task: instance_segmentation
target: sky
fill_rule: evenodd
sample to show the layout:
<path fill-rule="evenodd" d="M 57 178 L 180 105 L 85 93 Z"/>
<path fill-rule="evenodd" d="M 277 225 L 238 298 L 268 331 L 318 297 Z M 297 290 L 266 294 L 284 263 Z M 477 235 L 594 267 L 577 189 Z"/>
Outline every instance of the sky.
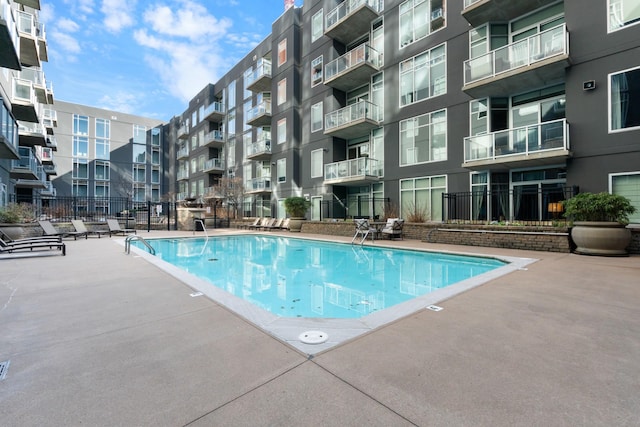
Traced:
<path fill-rule="evenodd" d="M 284 11 L 284 0 L 41 0 L 40 22 L 45 24 L 49 60 L 42 65 L 47 80 L 53 83 L 54 99 L 167 121 L 187 110 L 189 100 L 209 83 L 214 83 L 246 55 L 271 32 L 271 25 Z M 303 0 L 296 0 L 296 6 L 301 6 Z"/>

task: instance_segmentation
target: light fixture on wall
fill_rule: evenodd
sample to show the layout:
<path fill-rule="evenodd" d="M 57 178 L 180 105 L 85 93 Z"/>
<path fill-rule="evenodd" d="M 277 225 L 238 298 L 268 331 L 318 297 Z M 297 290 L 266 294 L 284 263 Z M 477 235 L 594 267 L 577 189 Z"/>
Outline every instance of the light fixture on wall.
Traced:
<path fill-rule="evenodd" d="M 589 90 L 593 90 L 597 87 L 596 86 L 595 80 L 591 80 L 583 82 L 583 90 L 587 91 Z"/>

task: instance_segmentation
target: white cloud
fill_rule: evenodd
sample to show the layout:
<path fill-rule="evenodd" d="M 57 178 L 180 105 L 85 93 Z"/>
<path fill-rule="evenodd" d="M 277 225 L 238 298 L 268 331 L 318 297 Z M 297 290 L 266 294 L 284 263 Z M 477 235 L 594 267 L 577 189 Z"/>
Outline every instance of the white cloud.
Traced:
<path fill-rule="evenodd" d="M 207 9 L 200 4 L 188 0 L 184 0 L 179 8 L 174 12 L 170 6 L 157 4 L 147 9 L 144 14 L 144 21 L 151 25 L 151 29 L 160 34 L 170 36 L 185 37 L 193 40 L 197 40 L 206 37 L 216 39 L 224 36 L 233 23 L 227 18 L 219 19 L 208 13 Z"/>
<path fill-rule="evenodd" d="M 245 53 L 249 51 L 262 41 L 262 36 L 258 34 L 252 33 L 231 33 L 226 36 L 225 42 L 235 47 L 240 51 Z"/>
<path fill-rule="evenodd" d="M 66 18 L 60 18 L 56 23 L 57 28 L 61 31 L 70 33 L 77 32 L 80 28 L 80 26 L 75 22 L 70 19 Z"/>
<path fill-rule="evenodd" d="M 111 32 L 116 33 L 123 29 L 133 25 L 134 21 L 135 2 L 128 0 L 103 0 L 101 10 L 104 15 L 104 24 L 107 30 Z"/>
<path fill-rule="evenodd" d="M 80 53 L 81 49 L 79 42 L 72 36 L 66 33 L 55 30 L 48 34 L 48 37 L 50 37 L 54 43 L 54 45 L 61 48 L 64 52 L 74 54 Z"/>
<path fill-rule="evenodd" d="M 138 108 L 137 102 L 144 98 L 142 94 L 138 94 L 127 91 L 118 91 L 116 92 L 102 96 L 98 101 L 97 108 L 100 108 L 130 114 L 137 114 Z"/>

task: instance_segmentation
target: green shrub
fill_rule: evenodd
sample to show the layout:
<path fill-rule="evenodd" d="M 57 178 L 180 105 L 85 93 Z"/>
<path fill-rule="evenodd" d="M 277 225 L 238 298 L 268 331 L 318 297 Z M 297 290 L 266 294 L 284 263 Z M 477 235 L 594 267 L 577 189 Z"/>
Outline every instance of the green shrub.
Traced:
<path fill-rule="evenodd" d="M 22 223 L 33 222 L 35 219 L 35 215 L 33 207 L 31 204 L 25 203 L 18 204 L 14 203 L 11 203 L 4 208 L 0 208 L 0 223 Z"/>
<path fill-rule="evenodd" d="M 626 225 L 629 221 L 628 216 L 634 213 L 636 209 L 626 197 L 605 192 L 597 193 L 590 193 L 580 193 L 563 203 L 565 212 L 564 216 L 569 219 L 575 221 L 601 221 L 618 222 Z"/>
<path fill-rule="evenodd" d="M 284 200 L 284 205 L 285 209 L 290 216 L 296 218 L 300 218 L 305 216 L 307 211 L 311 205 L 311 202 L 307 200 L 303 197 L 296 196 L 292 197 L 289 197 Z"/>

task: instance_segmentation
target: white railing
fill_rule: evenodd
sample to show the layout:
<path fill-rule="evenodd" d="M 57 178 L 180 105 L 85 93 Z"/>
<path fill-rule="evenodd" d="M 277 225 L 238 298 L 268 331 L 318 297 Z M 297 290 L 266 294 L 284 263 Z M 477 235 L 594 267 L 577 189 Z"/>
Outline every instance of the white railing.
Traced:
<path fill-rule="evenodd" d="M 223 132 L 219 130 L 214 130 L 204 135 L 204 141 L 205 145 L 210 142 L 213 141 L 224 141 L 224 132 Z"/>
<path fill-rule="evenodd" d="M 271 101 L 264 101 L 247 111 L 247 116 L 246 121 L 250 121 L 254 119 L 263 115 L 271 115 Z"/>
<path fill-rule="evenodd" d="M 13 78 L 13 100 L 25 102 L 31 104 L 36 104 L 36 97 L 32 81 L 19 78 Z"/>
<path fill-rule="evenodd" d="M 271 61 L 263 58 L 258 62 L 255 70 L 250 74 L 246 76 L 246 85 L 247 87 L 263 77 L 271 78 L 272 74 L 272 66 Z"/>
<path fill-rule="evenodd" d="M 539 124 L 504 130 L 482 135 L 464 138 L 464 161 L 493 160 L 507 156 L 524 155 L 554 150 L 569 150 L 568 125 L 565 118 Z"/>
<path fill-rule="evenodd" d="M 345 72 L 354 67 L 363 63 L 368 63 L 377 68 L 380 66 L 381 60 L 381 54 L 377 51 L 367 44 L 362 44 L 336 59 L 332 61 L 325 66 L 325 81 L 332 79 L 332 78 Z"/>
<path fill-rule="evenodd" d="M 382 176 L 382 170 L 380 161 L 366 157 L 359 158 L 326 164 L 324 167 L 324 179 L 328 181 L 333 180 L 338 180 L 368 176 Z"/>
<path fill-rule="evenodd" d="M 177 151 L 177 158 L 181 158 L 188 157 L 189 155 L 189 148 L 187 147 L 183 147 Z"/>
<path fill-rule="evenodd" d="M 41 135 L 44 137 L 46 134 L 45 128 L 41 124 L 37 123 L 19 121 L 18 123 L 19 131 L 25 133 L 36 134 Z"/>
<path fill-rule="evenodd" d="M 364 5 L 365 5 L 377 12 L 379 12 L 379 4 L 378 0 L 346 0 L 328 13 L 325 18 L 326 23 L 325 28 L 328 29 L 337 24 L 355 10 Z"/>
<path fill-rule="evenodd" d="M 20 49 L 20 39 L 19 39 L 17 22 L 13 8 L 11 6 L 12 1 L 6 0 L 1 0 L 0 13 L 0 19 L 6 23 L 7 30 L 12 41 L 16 52 L 17 52 L 19 56 Z"/>
<path fill-rule="evenodd" d="M 568 34 L 565 23 L 535 35 L 500 48 L 478 57 L 464 61 L 464 81 L 465 85 L 487 78 L 494 77 L 502 73 L 528 66 L 556 55 L 568 53 Z"/>
<path fill-rule="evenodd" d="M 206 161 L 205 162 L 202 170 L 204 171 L 216 169 L 224 169 L 224 163 L 223 159 L 215 158 L 213 158 Z"/>
<path fill-rule="evenodd" d="M 219 102 L 214 102 L 210 104 L 204 109 L 204 117 L 207 117 L 213 113 L 225 114 L 226 110 L 224 104 L 223 104 Z"/>
<path fill-rule="evenodd" d="M 271 188 L 271 179 L 266 177 L 261 177 L 259 178 L 253 178 L 249 183 L 249 187 L 247 190 L 251 192 L 252 191 L 270 190 Z"/>
<path fill-rule="evenodd" d="M 180 180 L 184 180 L 189 178 L 189 172 L 186 170 L 179 170 L 177 174 L 177 179 Z"/>
<path fill-rule="evenodd" d="M 271 154 L 271 139 L 265 139 L 253 143 L 248 145 L 247 150 L 247 154 L 246 152 L 247 157 L 258 154 Z"/>
<path fill-rule="evenodd" d="M 35 85 L 43 87 L 46 87 L 46 81 L 44 73 L 42 70 L 36 68 L 32 68 L 24 67 L 19 74 L 21 79 L 27 80 L 31 81 Z"/>
<path fill-rule="evenodd" d="M 325 115 L 325 132 L 329 131 L 332 129 L 347 125 L 355 121 L 363 119 L 367 119 L 375 121 L 379 121 L 379 110 L 378 106 L 368 101 L 363 100 L 351 105 L 329 113 Z"/>

